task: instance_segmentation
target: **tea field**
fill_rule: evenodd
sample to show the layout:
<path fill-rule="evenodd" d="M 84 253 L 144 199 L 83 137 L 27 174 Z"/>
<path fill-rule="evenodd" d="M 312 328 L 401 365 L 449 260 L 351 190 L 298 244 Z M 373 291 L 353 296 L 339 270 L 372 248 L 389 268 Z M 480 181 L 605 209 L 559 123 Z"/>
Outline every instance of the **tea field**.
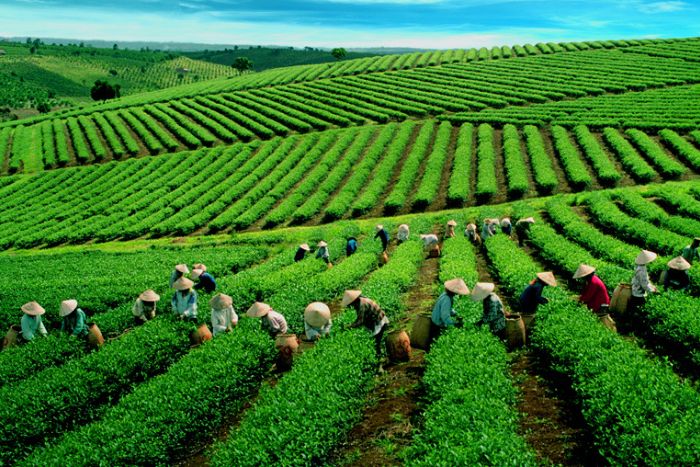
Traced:
<path fill-rule="evenodd" d="M 652 282 L 658 284 L 667 262 L 700 235 L 700 39 L 554 43 L 394 55 L 276 69 L 133 95 L 111 102 L 0 125 L 0 249 L 0 326 L 19 324 L 22 303 L 35 299 L 45 307 L 48 337 L 0 352 L 0 465 L 698 465 L 700 461 L 700 264 L 692 264 L 689 290 L 651 293 L 639 316 L 615 315 L 617 333 L 609 330 L 577 300 L 580 285 L 572 277 L 580 263 L 592 264 L 610 292 L 633 275 L 635 257 L 643 247 L 660 254 L 648 267 Z M 431 309 L 446 280 L 461 276 L 471 290 L 477 282 L 493 282 L 507 309 L 518 313 L 521 290 L 544 269 L 554 271 L 560 285 L 546 288 L 527 347 L 512 351 L 480 325 L 481 304 L 459 296 L 454 305 L 465 326 L 444 332 L 427 352 L 414 348 L 410 363 L 389 364 L 377 359 L 369 332 L 350 328 L 356 313 L 340 304 L 344 289 L 360 289 L 386 311 L 392 330 L 411 330 L 416 316 Z M 175 264 L 205 262 L 222 292 L 231 295 L 240 320 L 235 330 L 193 348 L 188 335 L 195 327 L 170 316 L 168 278 Z M 302 347 L 290 372 L 275 372 L 275 344 L 245 312 L 255 301 L 264 301 L 285 316 L 291 333 L 304 333 L 303 310 L 312 301 L 328 302 L 333 314 L 332 337 Z M 107 338 L 98 351 L 60 332 L 59 302 L 74 297 Z M 535 218 L 525 240 L 500 232 L 477 247 L 462 234 L 467 223 L 493 218 Z M 153 289 L 162 296 L 155 319 L 135 327 L 130 307 L 144 289 Z M 328 242 L 332 268 L 312 255 L 295 263 L 296 246 L 306 242 L 314 249 L 321 240 Z M 436 232 L 443 246 L 440 258 L 427 258 L 418 235 Z M 377 261 L 382 248 L 373 228 L 379 222 L 391 233 L 387 265 Z M 198 322 L 209 322 L 209 294 L 200 292 Z M 408 241 L 398 244 L 394 234 L 404 222 L 412 231 Z M 359 240 L 358 252 L 347 257 L 344 244 L 351 235 Z M 457 221 L 457 236 L 443 239 L 446 221 Z"/>

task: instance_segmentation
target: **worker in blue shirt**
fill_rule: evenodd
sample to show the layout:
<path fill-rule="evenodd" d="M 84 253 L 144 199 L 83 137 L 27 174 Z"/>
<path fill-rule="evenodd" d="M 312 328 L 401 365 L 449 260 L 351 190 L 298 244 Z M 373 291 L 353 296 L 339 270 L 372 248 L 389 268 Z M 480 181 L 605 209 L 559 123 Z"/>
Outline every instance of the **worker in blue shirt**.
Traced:
<path fill-rule="evenodd" d="M 388 246 L 389 240 L 389 236 L 382 224 L 378 224 L 375 229 L 376 229 L 376 233 L 374 238 L 380 238 L 382 245 L 383 251 L 386 251 Z"/>
<path fill-rule="evenodd" d="M 451 327 L 460 325 L 453 307 L 455 295 L 465 295 L 469 294 L 469 290 L 464 281 L 460 277 L 446 281 L 444 284 L 444 290 L 436 302 L 433 308 L 431 317 L 430 340 L 432 341 L 438 337 L 444 329 Z"/>
<path fill-rule="evenodd" d="M 194 289 L 203 289 L 207 293 L 211 293 L 215 291 L 217 286 L 216 282 L 214 278 L 211 274 L 200 269 L 194 269 L 192 272 L 192 278 L 198 282 L 194 285 Z"/>
<path fill-rule="evenodd" d="M 350 256 L 356 252 L 358 246 L 357 239 L 354 237 L 349 237 L 346 244 L 346 256 Z"/>

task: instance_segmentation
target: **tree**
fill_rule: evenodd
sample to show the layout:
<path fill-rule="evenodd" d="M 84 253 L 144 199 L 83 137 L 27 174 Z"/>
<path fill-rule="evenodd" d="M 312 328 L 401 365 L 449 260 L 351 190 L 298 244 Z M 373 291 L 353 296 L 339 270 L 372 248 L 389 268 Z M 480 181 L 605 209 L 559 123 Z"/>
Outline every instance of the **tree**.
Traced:
<path fill-rule="evenodd" d="M 91 89 L 91 96 L 93 100 L 100 100 L 104 101 L 112 98 L 120 97 L 120 85 L 112 85 L 105 81 L 97 80 L 94 85 Z"/>
<path fill-rule="evenodd" d="M 253 70 L 253 64 L 251 60 L 246 57 L 238 57 L 233 61 L 232 67 L 242 73 L 249 70 Z"/>
<path fill-rule="evenodd" d="M 118 50 L 118 44 L 114 43 L 112 48 L 114 49 L 112 50 Z"/>
<path fill-rule="evenodd" d="M 347 53 L 346 49 L 342 48 L 335 48 L 331 50 L 331 54 L 335 59 L 339 60 L 343 58 L 347 55 Z"/>
<path fill-rule="evenodd" d="M 43 114 L 43 113 L 47 113 L 51 111 L 51 107 L 50 106 L 46 101 L 41 101 L 36 107 L 37 111 L 38 111 Z"/>

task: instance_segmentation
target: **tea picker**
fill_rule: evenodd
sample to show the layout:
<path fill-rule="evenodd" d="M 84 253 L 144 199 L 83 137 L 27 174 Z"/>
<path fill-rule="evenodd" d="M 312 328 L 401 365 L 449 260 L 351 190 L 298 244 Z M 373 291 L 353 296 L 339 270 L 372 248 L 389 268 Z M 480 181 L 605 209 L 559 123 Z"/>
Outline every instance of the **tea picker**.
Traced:
<path fill-rule="evenodd" d="M 475 284 L 471 294 L 472 301 L 481 301 L 483 306 L 483 313 L 482 318 L 475 324 L 480 325 L 488 325 L 492 333 L 501 339 L 505 339 L 505 313 L 503 304 L 500 298 L 494 292 L 495 284 L 480 282 Z"/>
<path fill-rule="evenodd" d="M 332 266 L 329 253 L 328 246 L 327 242 L 322 240 L 318 244 L 318 248 L 315 255 L 317 259 L 321 259 L 330 267 Z"/>
<path fill-rule="evenodd" d="M 194 284 L 189 278 L 182 277 L 173 283 L 173 287 L 176 291 L 171 299 L 171 303 L 173 312 L 182 319 L 193 321 L 197 321 L 197 293 L 193 289 Z"/>
<path fill-rule="evenodd" d="M 387 250 L 389 241 L 389 236 L 387 232 L 384 228 L 382 224 L 378 224 L 375 228 L 376 233 L 374 237 L 375 239 L 378 238 L 381 240 L 382 246 L 382 250 L 385 251 Z"/>
<path fill-rule="evenodd" d="M 454 308 L 454 295 L 469 295 L 469 290 L 464 281 L 460 277 L 446 281 L 444 284 L 444 290 L 437 300 L 432 310 L 430 330 L 430 341 L 434 341 L 446 329 L 450 327 L 462 327 L 462 322 L 456 314 Z"/>
<path fill-rule="evenodd" d="M 310 248 L 308 244 L 304 243 L 300 245 L 299 246 L 294 257 L 294 262 L 298 262 L 304 259 L 306 255 L 310 250 Z"/>
<path fill-rule="evenodd" d="M 515 229 L 518 239 L 519 246 L 522 247 L 531 227 L 535 222 L 535 220 L 532 216 L 527 218 L 519 219 L 515 225 Z"/>
<path fill-rule="evenodd" d="M 272 338 L 274 338 L 281 334 L 286 333 L 288 328 L 286 320 L 283 315 L 273 310 L 271 306 L 265 303 L 259 302 L 255 302 L 247 311 L 247 316 L 255 318 L 261 318 L 261 328 L 269 333 Z"/>
<path fill-rule="evenodd" d="M 304 312 L 304 318 L 305 340 L 310 341 L 315 341 L 323 337 L 329 336 L 330 331 L 332 324 L 330 308 L 325 303 L 319 302 L 313 302 L 307 306 Z"/>
<path fill-rule="evenodd" d="M 34 301 L 22 305 L 21 309 L 24 314 L 21 320 L 21 334 L 19 342 L 28 342 L 34 339 L 37 334 L 44 337 L 47 335 L 47 331 L 43 323 L 41 316 L 45 313 L 45 309 L 40 304 Z"/>
<path fill-rule="evenodd" d="M 213 276 L 209 273 L 204 270 L 200 269 L 194 269 L 192 272 L 192 278 L 198 282 L 194 286 L 195 290 L 203 289 L 207 293 L 212 293 L 216 290 L 217 284 Z"/>
<path fill-rule="evenodd" d="M 351 307 L 355 309 L 357 316 L 356 321 L 349 326 L 353 328 L 364 326 L 367 330 L 371 332 L 375 340 L 375 350 L 378 357 L 381 355 L 381 343 L 383 335 L 389 323 L 389 321 L 384 312 L 377 303 L 370 299 L 361 295 L 361 290 L 346 290 L 343 297 L 342 302 L 342 307 Z"/>
<path fill-rule="evenodd" d="M 694 261 L 700 260 L 700 237 L 695 237 L 690 245 L 683 248 L 681 255 L 684 259 L 692 265 Z"/>
<path fill-rule="evenodd" d="M 688 272 L 692 265 L 681 256 L 678 257 L 674 258 L 667 263 L 668 268 L 662 275 L 661 281 L 665 289 L 671 289 L 687 291 L 690 287 L 690 277 Z"/>
<path fill-rule="evenodd" d="M 410 235 L 410 229 L 408 225 L 406 224 L 401 224 L 398 228 L 397 236 L 397 240 L 399 244 L 404 242 L 408 240 Z"/>
<path fill-rule="evenodd" d="M 657 254 L 647 250 L 642 250 L 636 258 L 634 275 L 632 279 L 632 291 L 629 306 L 629 311 L 633 313 L 638 312 L 641 307 L 646 303 L 646 297 L 648 292 L 657 292 L 656 287 L 650 282 L 646 266 L 657 258 Z"/>
<path fill-rule="evenodd" d="M 160 296 L 154 291 L 149 289 L 141 293 L 135 302 L 132 308 L 132 314 L 137 325 L 144 324 L 146 321 L 154 319 L 156 315 L 157 302 L 160 301 Z"/>
<path fill-rule="evenodd" d="M 238 322 L 238 316 L 233 307 L 232 297 L 219 293 L 214 296 L 210 301 L 211 313 L 211 321 L 214 338 L 215 337 L 220 334 L 232 331 Z"/>
<path fill-rule="evenodd" d="M 539 305 L 548 303 L 548 299 L 542 296 L 545 287 L 548 286 L 556 287 L 557 285 L 556 280 L 552 272 L 540 272 L 536 274 L 536 278 L 524 289 L 519 298 L 520 309 L 523 314 L 530 315 L 535 314 Z"/>
<path fill-rule="evenodd" d="M 78 307 L 78 303 L 76 299 L 72 299 L 61 302 L 59 315 L 62 319 L 60 330 L 76 337 L 87 337 L 89 332 L 86 321 L 86 315 L 83 310 Z"/>
<path fill-rule="evenodd" d="M 175 282 L 190 272 L 186 264 L 177 264 L 174 270 L 171 274 L 169 282 L 169 286 L 172 287 Z"/>
<path fill-rule="evenodd" d="M 610 304 L 610 298 L 605 285 L 599 277 L 595 273 L 595 268 L 585 264 L 580 264 L 573 276 L 573 279 L 583 281 L 583 289 L 578 301 L 583 303 L 595 313 L 599 313 L 601 306 Z"/>

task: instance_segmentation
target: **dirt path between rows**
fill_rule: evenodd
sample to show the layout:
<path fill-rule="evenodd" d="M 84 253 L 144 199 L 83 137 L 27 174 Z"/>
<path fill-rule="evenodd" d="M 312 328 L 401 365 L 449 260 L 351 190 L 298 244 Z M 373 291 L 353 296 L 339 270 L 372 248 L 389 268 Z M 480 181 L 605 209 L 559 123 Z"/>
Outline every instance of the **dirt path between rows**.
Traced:
<path fill-rule="evenodd" d="M 335 449 L 328 460 L 330 465 L 371 466 L 404 465 L 400 455 L 403 449 L 411 444 L 414 429 L 419 422 L 421 411 L 419 401 L 423 395 L 422 380 L 425 369 L 425 352 L 413 348 L 410 361 L 402 363 L 385 365 L 385 371 L 376 377 L 375 386 L 368 396 L 362 420 L 349 434 L 347 440 Z M 437 282 L 439 259 L 430 257 L 422 263 L 417 282 L 409 291 L 406 298 L 406 313 L 398 322 L 400 329 L 408 329 L 417 314 L 430 309 L 435 299 L 435 286 Z"/>

